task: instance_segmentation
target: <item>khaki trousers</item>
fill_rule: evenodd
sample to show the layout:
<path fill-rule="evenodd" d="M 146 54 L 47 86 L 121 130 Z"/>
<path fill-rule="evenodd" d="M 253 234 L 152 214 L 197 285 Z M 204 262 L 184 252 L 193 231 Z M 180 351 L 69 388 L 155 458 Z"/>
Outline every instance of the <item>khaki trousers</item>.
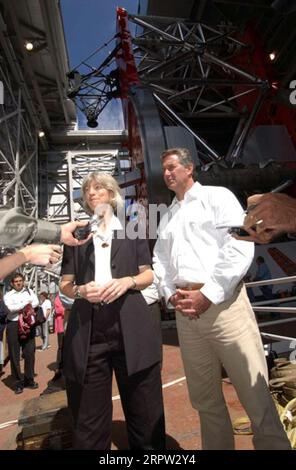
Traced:
<path fill-rule="evenodd" d="M 234 449 L 233 428 L 222 391 L 221 364 L 223 364 L 243 406 L 250 418 L 253 432 L 253 442 L 255 449 L 290 449 L 290 445 L 272 400 L 268 386 L 268 375 L 262 342 L 254 314 L 248 299 L 244 285 L 240 285 L 231 299 L 221 304 L 212 306 L 196 320 L 191 320 L 176 311 L 177 328 L 182 355 L 192 406 L 199 411 L 201 427 L 202 448 L 206 450 L 213 449 Z"/>

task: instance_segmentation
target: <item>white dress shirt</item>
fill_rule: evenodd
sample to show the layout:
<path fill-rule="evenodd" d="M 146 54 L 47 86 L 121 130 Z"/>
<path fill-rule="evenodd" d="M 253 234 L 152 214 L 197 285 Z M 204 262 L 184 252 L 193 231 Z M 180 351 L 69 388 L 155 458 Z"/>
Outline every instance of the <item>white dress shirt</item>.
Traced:
<path fill-rule="evenodd" d="M 254 243 L 236 240 L 228 233 L 227 229 L 219 229 L 215 227 L 221 225 L 232 226 L 241 225 L 244 218 L 243 210 L 233 193 L 226 188 L 206 186 L 196 183 L 185 193 L 184 200 L 178 201 L 175 197 L 165 216 L 161 220 L 158 231 L 158 238 L 154 250 L 153 267 L 157 276 L 160 280 L 160 288 L 167 301 L 176 292 L 176 287 L 190 283 L 204 283 L 201 291 L 213 304 L 218 304 L 230 298 L 236 286 L 244 276 L 253 260 L 254 252 Z"/>
<path fill-rule="evenodd" d="M 13 289 L 4 295 L 4 302 L 10 312 L 7 316 L 8 320 L 13 321 L 18 321 L 18 312 L 28 304 L 31 302 L 33 309 L 39 305 L 39 301 L 37 296 L 31 289 L 23 288 L 20 292 Z"/>
<path fill-rule="evenodd" d="M 49 321 L 51 316 L 52 310 L 52 308 L 51 303 L 49 299 L 45 299 L 43 303 L 41 305 L 43 312 L 44 315 L 47 321 Z M 51 310 L 50 311 L 49 315 L 47 315 L 47 310 Z"/>
<path fill-rule="evenodd" d="M 108 226 L 104 232 L 100 230 L 100 227 L 98 227 L 94 234 L 93 239 L 95 258 L 95 281 L 99 286 L 104 284 L 112 280 L 112 275 L 110 263 L 111 255 L 112 240 L 113 234 L 115 230 L 121 230 L 122 226 L 118 218 L 113 214 L 108 225 Z"/>
<path fill-rule="evenodd" d="M 153 271 L 153 282 L 148 286 L 140 291 L 148 305 L 151 305 L 159 300 L 159 293 L 158 288 L 159 282 Z"/>

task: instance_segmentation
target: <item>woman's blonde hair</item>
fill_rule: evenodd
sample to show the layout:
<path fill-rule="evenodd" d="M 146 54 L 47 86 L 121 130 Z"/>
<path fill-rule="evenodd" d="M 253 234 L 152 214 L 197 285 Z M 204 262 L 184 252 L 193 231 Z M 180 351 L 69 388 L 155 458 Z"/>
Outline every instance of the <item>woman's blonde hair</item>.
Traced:
<path fill-rule="evenodd" d="M 110 201 L 110 205 L 111 205 L 114 211 L 116 211 L 123 206 L 123 200 L 118 183 L 116 181 L 110 174 L 96 171 L 85 176 L 83 180 L 81 189 L 82 193 L 84 208 L 89 213 L 94 213 L 87 203 L 85 195 L 88 186 L 93 182 L 95 182 L 104 189 L 105 189 L 113 193 L 113 197 Z"/>

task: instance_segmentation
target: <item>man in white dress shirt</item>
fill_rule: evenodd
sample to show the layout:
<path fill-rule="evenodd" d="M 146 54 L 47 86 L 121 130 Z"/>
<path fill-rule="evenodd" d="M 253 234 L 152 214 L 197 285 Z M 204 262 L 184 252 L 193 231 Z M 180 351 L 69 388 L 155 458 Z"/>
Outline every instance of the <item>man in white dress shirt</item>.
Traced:
<path fill-rule="evenodd" d="M 14 386 L 14 390 L 16 394 L 22 393 L 24 387 L 32 389 L 38 388 L 38 384 L 34 380 L 35 350 L 35 327 L 32 328 L 29 334 L 25 339 L 21 339 L 18 333 L 18 322 L 20 310 L 30 303 L 34 309 L 40 304 L 38 298 L 32 290 L 25 287 L 24 275 L 20 274 L 15 274 L 11 280 L 12 290 L 5 294 L 4 298 L 4 302 L 10 312 L 7 316 L 7 338 L 9 354 L 11 366 L 11 373 L 15 382 Z M 24 357 L 24 380 L 23 382 L 20 367 L 20 348 Z"/>
<path fill-rule="evenodd" d="M 193 180 L 194 167 L 188 149 L 169 149 L 162 154 L 163 177 L 167 187 L 177 195 L 159 225 L 159 236 L 154 249 L 154 270 L 161 282 L 161 289 L 167 302 L 175 307 L 179 340 L 192 406 L 199 411 L 203 449 L 234 449 L 233 428 L 222 391 L 221 369 L 222 363 L 251 421 L 254 436 L 253 441 L 255 449 L 290 449 L 290 445 L 278 416 L 269 392 L 267 368 L 260 333 L 242 281 L 253 259 L 254 244 L 234 239 L 225 229 L 218 229 L 219 224 L 227 226 L 240 224 L 244 216 L 242 208 L 233 194 L 227 188 L 203 186 Z"/>

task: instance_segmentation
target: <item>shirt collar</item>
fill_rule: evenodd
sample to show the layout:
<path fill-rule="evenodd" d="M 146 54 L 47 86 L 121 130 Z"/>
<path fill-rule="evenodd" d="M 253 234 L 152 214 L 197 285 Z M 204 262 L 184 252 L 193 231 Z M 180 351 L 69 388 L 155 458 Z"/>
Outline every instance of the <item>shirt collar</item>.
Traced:
<path fill-rule="evenodd" d="M 189 190 L 187 190 L 182 201 L 179 201 L 176 196 L 174 198 L 170 206 L 171 211 L 176 205 L 181 205 L 182 202 L 188 202 L 192 200 L 198 199 L 200 195 L 200 191 L 203 187 L 200 183 L 196 182 L 195 182 Z"/>
<path fill-rule="evenodd" d="M 97 228 L 94 235 L 102 237 L 102 235 L 105 236 L 107 236 L 107 234 L 111 234 L 113 232 L 117 230 L 122 230 L 122 225 L 119 219 L 113 214 L 110 220 L 110 222 L 105 233 L 106 234 L 103 234 L 99 232 L 99 228 Z"/>
<path fill-rule="evenodd" d="M 25 287 L 23 287 L 22 290 L 18 291 L 15 289 L 13 289 L 15 293 L 20 293 L 18 294 L 23 293 L 27 291 L 27 288 Z"/>

